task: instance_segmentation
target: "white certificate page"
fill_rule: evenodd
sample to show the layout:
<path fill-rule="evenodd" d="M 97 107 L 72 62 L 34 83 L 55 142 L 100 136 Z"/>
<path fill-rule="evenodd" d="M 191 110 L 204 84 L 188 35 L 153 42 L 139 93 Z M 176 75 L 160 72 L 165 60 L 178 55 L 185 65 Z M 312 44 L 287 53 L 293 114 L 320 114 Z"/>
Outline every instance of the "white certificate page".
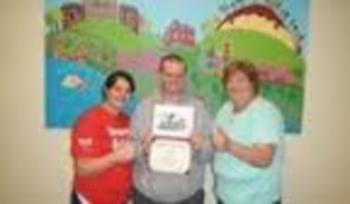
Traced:
<path fill-rule="evenodd" d="M 161 172 L 166 173 L 177 173 L 182 174 L 186 173 L 189 169 L 191 164 L 191 148 L 190 144 L 186 141 L 177 140 L 169 139 L 156 139 L 151 146 L 149 158 L 150 166 L 153 171 Z"/>

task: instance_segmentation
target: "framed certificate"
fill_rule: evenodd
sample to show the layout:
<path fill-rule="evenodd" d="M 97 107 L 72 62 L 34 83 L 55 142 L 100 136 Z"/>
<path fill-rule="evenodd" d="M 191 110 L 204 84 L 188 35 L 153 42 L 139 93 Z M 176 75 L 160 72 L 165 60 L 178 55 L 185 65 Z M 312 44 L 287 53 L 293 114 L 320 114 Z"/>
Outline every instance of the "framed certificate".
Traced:
<path fill-rule="evenodd" d="M 191 162 L 191 148 L 190 144 L 186 141 L 176 140 L 171 139 L 159 138 L 154 141 L 151 146 L 149 158 L 149 162 L 150 168 L 154 171 L 165 173 L 173 173 L 184 174 L 189 170 Z"/>
<path fill-rule="evenodd" d="M 194 107 L 190 106 L 167 105 L 165 104 L 156 104 L 153 111 L 152 131 L 154 136 L 159 136 L 177 138 L 188 139 L 192 132 L 194 124 Z"/>

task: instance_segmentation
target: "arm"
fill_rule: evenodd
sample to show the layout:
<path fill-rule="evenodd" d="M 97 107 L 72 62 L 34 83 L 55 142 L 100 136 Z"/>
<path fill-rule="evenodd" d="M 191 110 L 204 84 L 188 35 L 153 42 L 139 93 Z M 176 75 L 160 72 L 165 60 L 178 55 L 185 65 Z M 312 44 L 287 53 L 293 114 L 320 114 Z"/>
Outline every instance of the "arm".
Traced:
<path fill-rule="evenodd" d="M 149 145 L 151 144 L 152 138 L 150 129 L 151 123 L 150 125 L 150 120 L 151 116 L 150 115 L 151 101 L 147 100 L 145 100 L 140 103 L 137 107 L 134 113 L 132 118 L 131 129 L 133 139 L 135 143 L 135 157 L 136 161 L 140 161 L 143 157 L 145 153 L 147 153 Z"/>
<path fill-rule="evenodd" d="M 272 162 L 276 146 L 275 144 L 262 144 L 256 143 L 251 146 L 243 145 L 238 142 L 230 139 L 220 128 L 214 137 L 213 141 L 216 148 L 220 151 L 228 153 L 237 158 L 255 167 L 264 168 L 269 167 Z"/>
<path fill-rule="evenodd" d="M 282 116 L 278 109 L 271 104 L 267 103 L 262 104 L 258 109 L 255 109 L 251 124 L 250 123 L 251 133 L 251 138 L 250 145 L 245 145 L 234 139 L 235 135 L 227 135 L 227 133 L 221 128 L 228 125 L 225 113 L 232 109 L 232 105 L 227 104 L 219 112 L 216 119 L 217 126 L 215 135 L 213 139 L 214 146 L 220 151 L 224 151 L 241 160 L 255 167 L 265 168 L 271 165 L 277 147 L 280 143 L 284 128 Z"/>
<path fill-rule="evenodd" d="M 199 103 L 199 104 L 197 108 L 198 113 L 196 117 L 196 126 L 197 132 L 194 133 L 191 138 L 191 142 L 196 155 L 198 155 L 198 161 L 200 162 L 204 162 L 204 163 L 209 161 L 212 159 L 214 150 L 211 141 L 210 136 L 211 138 L 213 127 L 213 123 L 211 118 L 205 107 L 202 103 Z"/>
<path fill-rule="evenodd" d="M 75 169 L 78 175 L 84 176 L 88 176 L 95 175 L 101 173 L 106 170 L 119 163 L 122 163 L 130 161 L 133 157 L 133 144 L 130 142 L 126 142 L 122 144 L 118 144 L 118 146 L 115 151 L 98 158 L 92 158 L 82 157 L 74 158 L 74 163 Z"/>
<path fill-rule="evenodd" d="M 83 114 L 77 121 L 72 131 L 71 140 L 71 152 L 73 159 L 74 165 L 74 169 L 78 175 L 87 176 L 98 174 L 104 171 L 118 163 L 129 161 L 133 158 L 133 145 L 131 141 L 118 142 L 115 147 L 114 150 L 105 154 L 101 152 L 101 135 L 104 134 L 104 124 L 98 119 L 99 115 L 93 110 Z"/>
<path fill-rule="evenodd" d="M 254 145 L 250 147 L 242 145 L 237 142 L 233 141 L 232 141 L 228 143 L 227 150 L 225 150 L 239 159 L 253 166 L 260 168 L 265 168 L 269 167 L 272 162 L 276 146 L 273 144 L 254 144 Z"/>

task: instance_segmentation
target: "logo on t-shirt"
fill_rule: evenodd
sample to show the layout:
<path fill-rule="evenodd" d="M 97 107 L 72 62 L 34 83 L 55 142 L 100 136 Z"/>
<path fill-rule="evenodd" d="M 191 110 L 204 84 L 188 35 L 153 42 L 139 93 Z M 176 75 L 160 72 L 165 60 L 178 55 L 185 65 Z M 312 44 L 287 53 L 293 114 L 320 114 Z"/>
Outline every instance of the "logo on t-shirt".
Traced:
<path fill-rule="evenodd" d="M 119 141 L 120 142 L 122 142 L 128 140 L 130 133 L 130 129 L 128 128 L 123 128 L 107 127 L 106 129 L 109 136 L 111 137 L 112 141 L 111 146 L 112 144 L 112 149 L 117 149 Z"/>
<path fill-rule="evenodd" d="M 130 129 L 128 128 L 120 128 L 110 127 L 110 126 L 106 128 L 107 130 L 108 135 L 111 137 L 128 137 L 126 136 L 130 135 Z"/>
<path fill-rule="evenodd" d="M 82 138 L 78 138 L 78 144 L 82 147 L 88 147 L 92 146 L 93 142 L 92 138 L 88 137 L 84 137 Z"/>

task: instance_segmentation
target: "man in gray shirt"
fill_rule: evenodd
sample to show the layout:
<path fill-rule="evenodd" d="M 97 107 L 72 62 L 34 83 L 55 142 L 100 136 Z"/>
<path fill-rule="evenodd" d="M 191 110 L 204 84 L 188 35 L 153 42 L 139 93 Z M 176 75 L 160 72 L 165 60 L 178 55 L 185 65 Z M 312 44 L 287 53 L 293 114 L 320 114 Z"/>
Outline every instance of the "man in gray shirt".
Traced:
<path fill-rule="evenodd" d="M 136 147 L 136 151 L 134 171 L 134 183 L 135 187 L 134 204 L 160 204 L 164 203 L 183 204 L 204 204 L 204 181 L 206 164 L 211 160 L 213 151 L 210 139 L 212 132 L 212 124 L 211 119 L 203 103 L 200 101 L 186 94 L 186 73 L 187 69 L 185 61 L 179 56 L 175 54 L 170 54 L 161 58 L 159 66 L 159 78 L 160 86 L 157 93 L 143 100 L 137 107 L 132 119 L 132 133 Z M 151 133 L 153 108 L 157 104 L 167 104 L 193 107 L 194 111 L 194 124 L 193 131 L 188 142 L 190 143 L 192 151 L 190 169 L 185 173 L 171 173 L 155 171 L 150 168 L 149 161 L 150 144 L 157 138 Z"/>

